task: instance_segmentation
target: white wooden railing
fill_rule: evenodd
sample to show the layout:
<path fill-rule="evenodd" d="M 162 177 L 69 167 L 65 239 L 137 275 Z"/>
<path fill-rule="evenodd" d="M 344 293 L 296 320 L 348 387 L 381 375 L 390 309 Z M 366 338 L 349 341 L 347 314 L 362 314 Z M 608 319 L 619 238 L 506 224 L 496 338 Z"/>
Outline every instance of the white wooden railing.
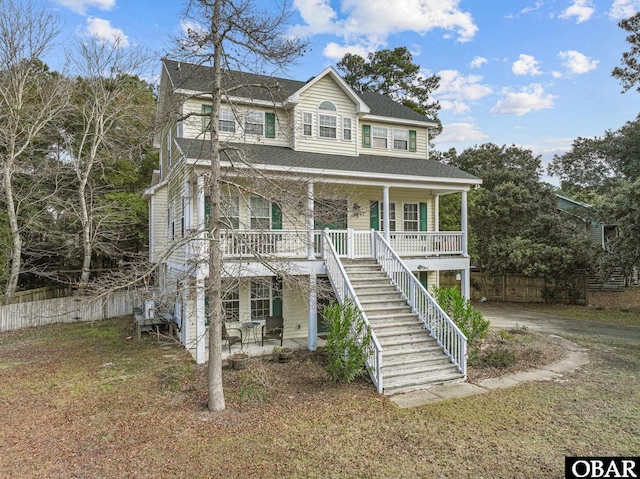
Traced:
<path fill-rule="evenodd" d="M 347 301 L 351 301 L 360 312 L 361 317 L 371 334 L 370 338 L 369 354 L 366 365 L 372 380 L 379 393 L 383 393 L 382 362 L 382 348 L 374 332 L 371 328 L 365 313 L 349 280 L 345 271 L 333 242 L 333 239 L 327 230 L 322 234 L 323 244 L 324 258 L 328 276 L 333 287 L 340 304 L 344 304 Z"/>
<path fill-rule="evenodd" d="M 466 376 L 467 338 L 443 310 L 407 267 L 394 250 L 380 233 L 376 231 L 374 243 L 375 258 L 395 286 L 400 291 L 431 335 L 443 349 L 445 353 L 457 367 L 460 372 Z"/>
<path fill-rule="evenodd" d="M 391 232 L 389 242 L 392 248 L 400 255 L 409 255 L 413 254 L 420 255 L 455 254 L 462 255 L 462 242 L 463 232 Z"/>
<path fill-rule="evenodd" d="M 307 247 L 308 237 L 306 231 L 268 230 L 221 230 L 221 241 L 222 256 L 226 258 L 247 257 L 254 255 L 288 258 L 306 258 L 308 254 Z M 391 232 L 389 242 L 391 247 L 401 256 L 462 255 L 462 232 Z M 376 232 L 372 230 L 362 230 L 346 229 L 344 230 L 325 230 L 340 258 L 372 258 L 372 246 Z M 206 254 L 208 250 L 208 240 L 201 243 L 194 241 L 187 245 L 186 255 L 191 258 L 199 254 Z M 322 256 L 322 239 L 323 231 L 315 231 L 314 250 L 316 255 Z"/>

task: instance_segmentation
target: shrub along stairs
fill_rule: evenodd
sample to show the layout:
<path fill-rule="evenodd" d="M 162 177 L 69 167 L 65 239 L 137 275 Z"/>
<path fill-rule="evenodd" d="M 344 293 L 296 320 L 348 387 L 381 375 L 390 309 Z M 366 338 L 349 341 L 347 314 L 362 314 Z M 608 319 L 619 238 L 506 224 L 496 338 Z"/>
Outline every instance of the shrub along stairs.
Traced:
<path fill-rule="evenodd" d="M 442 349 L 428 332 L 397 289 L 390 281 L 375 260 L 342 260 L 344 268 L 368 319 L 382 347 L 382 370 L 384 394 L 389 395 L 411 391 L 449 382 L 462 381 L 464 377 L 444 353 Z"/>

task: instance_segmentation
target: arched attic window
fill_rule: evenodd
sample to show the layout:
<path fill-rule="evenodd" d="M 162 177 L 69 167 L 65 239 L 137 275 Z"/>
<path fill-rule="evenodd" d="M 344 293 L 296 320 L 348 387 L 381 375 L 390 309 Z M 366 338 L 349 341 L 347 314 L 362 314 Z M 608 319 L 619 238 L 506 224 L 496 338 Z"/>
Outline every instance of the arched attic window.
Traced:
<path fill-rule="evenodd" d="M 319 112 L 318 115 L 318 127 L 319 129 L 318 134 L 320 138 L 337 139 L 337 114 L 322 113 L 325 112 L 337 112 L 337 109 L 333 102 L 326 100 L 320 103 L 318 107 Z"/>

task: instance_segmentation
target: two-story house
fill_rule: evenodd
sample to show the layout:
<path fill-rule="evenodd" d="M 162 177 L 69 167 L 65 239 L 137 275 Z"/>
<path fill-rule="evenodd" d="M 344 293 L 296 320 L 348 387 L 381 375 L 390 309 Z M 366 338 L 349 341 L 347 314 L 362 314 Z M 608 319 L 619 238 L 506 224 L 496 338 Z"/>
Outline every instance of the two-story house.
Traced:
<path fill-rule="evenodd" d="M 458 376 L 465 374 L 465 344 L 425 290 L 438 283 L 439 271 L 459 271 L 463 295 L 469 296 L 469 258 L 467 252 L 467 191 L 482 181 L 469 174 L 429 158 L 429 130 L 437 126 L 427 118 L 378 93 L 353 91 L 331 66 L 306 82 L 228 71 L 223 74 L 223 101 L 219 123 L 220 139 L 227 148 L 221 158 L 223 228 L 219 245 L 209 244 L 205 231 L 210 207 L 205 186 L 210 167 L 209 118 L 211 69 L 167 59 L 162 61 L 158 116 L 167 120 L 155 139 L 160 151 L 160 166 L 147 193 L 150 215 L 150 258 L 157 266 L 160 290 L 174 295 L 179 339 L 200 363 L 205 363 L 207 311 L 203 292 L 209 272 L 205 253 L 209 247 L 220 247 L 223 259 L 224 319 L 235 327 L 270 316 L 283 316 L 285 338 L 306 338 L 308 348 L 315 350 L 326 289 L 333 291 L 339 301 L 350 299 L 360 306 L 374 333 L 373 378 L 379 390 L 389 392 L 409 389 L 407 381 L 392 381 L 391 365 L 403 363 L 398 352 L 411 343 L 428 358 L 435 345 Z M 457 193 L 462 195 L 460 231 L 438 232 L 438 208 L 440 196 Z M 401 340 L 403 329 L 407 339 L 424 332 L 424 341 Z M 385 367 L 386 387 L 382 387 L 382 372 Z M 431 379 L 448 378 L 444 373 Z"/>

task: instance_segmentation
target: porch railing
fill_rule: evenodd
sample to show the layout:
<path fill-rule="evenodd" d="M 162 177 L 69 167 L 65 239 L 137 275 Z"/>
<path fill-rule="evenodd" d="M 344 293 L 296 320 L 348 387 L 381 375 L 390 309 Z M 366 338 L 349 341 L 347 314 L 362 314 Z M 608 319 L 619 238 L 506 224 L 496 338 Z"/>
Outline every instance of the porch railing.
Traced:
<path fill-rule="evenodd" d="M 350 301 L 358 308 L 362 319 L 369 329 L 371 334 L 369 354 L 366 365 L 372 380 L 379 393 L 383 393 L 382 362 L 382 348 L 370 325 L 366 315 L 360 303 L 341 262 L 332 237 L 328 231 L 322 232 L 324 258 L 328 276 L 333 287 L 340 304 Z M 362 343 L 362 336 L 359 341 Z"/>
<path fill-rule="evenodd" d="M 376 232 L 374 237 L 375 247 L 375 258 L 395 286 L 399 290 L 425 327 L 462 374 L 466 375 L 467 338 L 443 310 L 407 267 L 394 250 L 380 233 Z"/>
<path fill-rule="evenodd" d="M 308 240 L 307 232 L 302 230 L 222 230 L 220 242 L 223 258 L 234 258 L 248 257 L 256 255 L 296 259 L 308 258 L 307 244 Z M 389 244 L 401 256 L 462 255 L 462 232 L 391 232 Z M 344 229 L 346 230 L 325 230 L 335 248 L 336 252 L 340 258 L 368 258 L 372 256 L 372 246 L 376 232 L 369 230 Z M 197 254 L 206 254 L 209 242 L 205 241 L 200 244 L 193 242 L 187 245 L 186 253 L 189 258 Z M 323 231 L 316 230 L 314 237 L 314 251 L 317 256 L 321 256 L 323 252 Z"/>

